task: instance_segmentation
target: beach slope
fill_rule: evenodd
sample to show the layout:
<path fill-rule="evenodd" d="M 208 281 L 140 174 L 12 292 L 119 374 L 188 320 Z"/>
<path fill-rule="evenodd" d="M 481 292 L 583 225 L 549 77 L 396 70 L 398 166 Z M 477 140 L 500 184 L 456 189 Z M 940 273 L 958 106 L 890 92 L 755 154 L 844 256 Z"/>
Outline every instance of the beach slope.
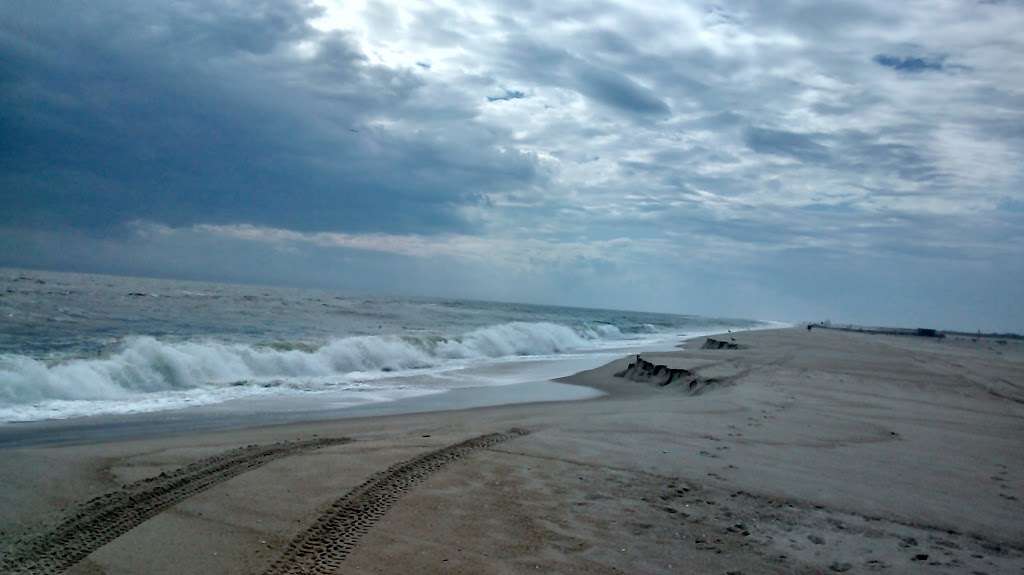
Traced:
<path fill-rule="evenodd" d="M 642 361 L 676 371 L 671 378 L 628 367 L 635 355 L 563 380 L 607 392 L 597 399 L 282 425 L 214 433 L 3 449 L 0 456 L 0 537 L 3 572 L 138 573 L 822 573 L 1021 573 L 1024 566 L 1024 353 L 1019 344 L 784 329 L 717 336 L 738 349 L 703 349 L 698 339 L 679 352 L 642 354 Z"/>

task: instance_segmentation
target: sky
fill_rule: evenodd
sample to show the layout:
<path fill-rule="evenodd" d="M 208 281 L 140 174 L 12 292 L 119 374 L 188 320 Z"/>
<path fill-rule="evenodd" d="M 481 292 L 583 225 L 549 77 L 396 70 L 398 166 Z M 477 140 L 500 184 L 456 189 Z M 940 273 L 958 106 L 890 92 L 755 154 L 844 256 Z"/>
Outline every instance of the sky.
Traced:
<path fill-rule="evenodd" d="M 173 2 L 5 0 L 0 6 L 0 265 L 6 266 L 334 288 L 340 291 L 475 298 L 784 320 L 1024 331 L 1024 4 L 1020 0 L 636 2 L 587 1 L 399 2 L 315 0 L 177 0 Z"/>

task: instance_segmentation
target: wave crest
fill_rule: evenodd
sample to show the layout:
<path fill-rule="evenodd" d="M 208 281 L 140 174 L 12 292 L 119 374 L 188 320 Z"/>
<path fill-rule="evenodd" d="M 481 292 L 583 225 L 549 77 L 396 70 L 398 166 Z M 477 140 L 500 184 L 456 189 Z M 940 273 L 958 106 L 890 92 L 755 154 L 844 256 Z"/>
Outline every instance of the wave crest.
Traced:
<path fill-rule="evenodd" d="M 359 372 L 388 372 L 435 367 L 458 360 L 556 354 L 586 348 L 596 340 L 621 339 L 623 334 L 612 324 L 596 324 L 575 328 L 553 323 L 513 322 L 481 328 L 453 338 L 394 336 L 361 336 L 336 339 L 316 348 L 307 344 L 258 346 L 210 341 L 165 342 L 151 337 L 137 337 L 127 340 L 121 350 L 105 358 L 75 359 L 51 365 L 23 355 L 0 355 L 0 402 L 11 405 L 51 400 L 94 400 L 127 399 L 149 393 L 229 386 L 242 382 L 270 382 L 284 379 L 342 377 Z"/>

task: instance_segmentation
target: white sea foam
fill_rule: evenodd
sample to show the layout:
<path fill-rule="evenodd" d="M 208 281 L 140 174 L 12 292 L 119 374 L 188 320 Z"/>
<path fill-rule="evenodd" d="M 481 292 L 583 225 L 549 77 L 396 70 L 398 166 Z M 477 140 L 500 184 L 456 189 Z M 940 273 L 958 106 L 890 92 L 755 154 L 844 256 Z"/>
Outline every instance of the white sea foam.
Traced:
<path fill-rule="evenodd" d="M 208 410 L 258 409 L 272 411 L 392 400 L 412 394 L 431 393 L 466 385 L 499 385 L 514 373 L 531 373 L 531 364 L 556 363 L 579 366 L 605 360 L 603 351 L 622 353 L 636 349 L 672 349 L 682 334 L 697 330 L 750 328 L 759 322 L 667 314 L 456 300 L 425 300 L 378 297 L 348 297 L 318 290 L 230 285 L 0 269 L 0 411 L 0 422 L 162 410 L 245 399 L 241 402 Z"/>
<path fill-rule="evenodd" d="M 621 331 L 610 323 L 576 327 L 544 322 L 513 322 L 473 330 L 458 337 L 359 336 L 335 339 L 320 347 L 296 346 L 292 349 L 219 342 L 214 340 L 169 342 L 150 337 L 130 337 L 119 351 L 106 357 L 73 359 L 51 364 L 22 355 L 0 355 L 0 420 L 21 420 L 97 413 L 118 413 L 164 409 L 177 406 L 205 404 L 280 390 L 319 391 L 354 382 L 457 367 L 474 361 L 525 356 L 549 356 L 625 343 Z"/>

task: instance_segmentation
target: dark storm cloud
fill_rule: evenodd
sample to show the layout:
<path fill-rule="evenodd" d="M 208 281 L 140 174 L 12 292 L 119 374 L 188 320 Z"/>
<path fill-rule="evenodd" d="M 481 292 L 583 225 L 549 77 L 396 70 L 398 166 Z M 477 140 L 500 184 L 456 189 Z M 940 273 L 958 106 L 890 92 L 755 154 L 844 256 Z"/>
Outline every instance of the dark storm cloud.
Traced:
<path fill-rule="evenodd" d="M 96 3 L 55 6 L 23 2 L 4 6 L 0 104 L 6 112 L 0 120 L 5 142 L 0 157 L 3 210 L 0 222 L 10 225 L 71 225 L 100 230 L 139 218 L 173 224 L 242 221 L 300 229 L 427 230 L 466 226 L 454 211 L 458 205 L 475 203 L 482 192 L 529 185 L 539 176 L 529 155 L 496 149 L 493 133 L 465 124 L 456 129 L 421 123 L 421 114 L 433 96 L 413 71 L 374 66 L 343 33 L 319 33 L 308 24 L 321 10 L 303 2 L 184 2 L 166 6 Z M 452 117 L 472 118 L 476 110 L 455 99 L 430 118 L 440 122 Z M 303 59 L 288 51 L 296 41 L 311 42 L 317 56 Z M 359 127 L 374 116 L 391 119 L 388 125 Z"/>

